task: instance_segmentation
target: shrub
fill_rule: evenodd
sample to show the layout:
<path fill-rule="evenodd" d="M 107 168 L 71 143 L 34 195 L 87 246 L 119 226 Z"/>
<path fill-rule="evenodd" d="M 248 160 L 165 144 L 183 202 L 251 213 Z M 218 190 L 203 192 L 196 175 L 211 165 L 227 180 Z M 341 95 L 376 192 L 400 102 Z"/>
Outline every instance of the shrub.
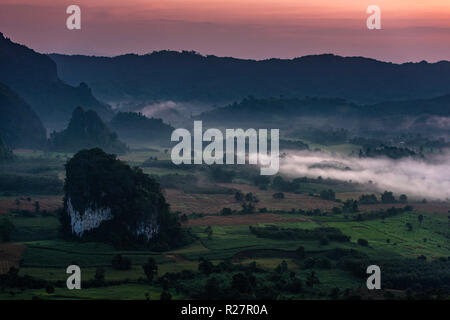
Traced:
<path fill-rule="evenodd" d="M 358 238 L 357 243 L 362 246 L 366 246 L 366 248 L 369 244 L 369 242 L 365 239 L 359 239 Z"/>
<path fill-rule="evenodd" d="M 119 254 L 117 255 L 115 255 L 112 260 L 112 268 L 118 270 L 130 270 L 132 265 L 132 263 L 130 259 Z"/>

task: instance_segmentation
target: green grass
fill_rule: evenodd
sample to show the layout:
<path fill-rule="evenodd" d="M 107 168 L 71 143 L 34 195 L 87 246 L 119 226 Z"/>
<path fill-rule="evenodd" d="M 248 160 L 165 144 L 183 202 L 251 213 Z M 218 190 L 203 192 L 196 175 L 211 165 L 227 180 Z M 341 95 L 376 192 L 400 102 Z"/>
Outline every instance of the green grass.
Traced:
<path fill-rule="evenodd" d="M 339 228 L 344 233 L 352 237 L 352 241 L 356 242 L 360 238 L 368 240 L 370 246 L 375 250 L 388 251 L 399 254 L 406 257 L 415 257 L 420 255 L 424 255 L 432 258 L 443 257 L 447 257 L 450 250 L 450 242 L 448 238 L 450 231 L 445 220 L 438 215 L 424 214 L 424 221 L 420 226 L 417 217 L 419 213 L 415 212 L 408 212 L 400 215 L 383 220 L 379 219 L 375 220 L 357 222 L 353 221 L 349 222 L 331 222 L 327 225 Z M 408 231 L 406 223 L 410 223 L 413 227 L 413 231 Z M 386 241 L 390 238 L 390 244 Z"/>
<path fill-rule="evenodd" d="M 14 291 L 14 296 L 9 293 L 0 293 L 0 299 L 31 299 L 35 297 L 42 299 L 50 299 L 87 300 L 97 299 L 110 300 L 146 300 L 146 294 L 149 294 L 151 300 L 159 300 L 162 289 L 160 288 L 144 284 L 125 284 L 121 285 L 96 288 L 82 288 L 79 290 L 69 290 L 65 288 L 55 288 L 55 292 L 52 294 L 47 294 L 44 289 L 36 290 Z M 183 296 L 178 295 L 171 291 L 172 299 L 179 299 Z"/>
<path fill-rule="evenodd" d="M 24 217 L 19 214 L 8 214 L 7 216 L 14 225 L 16 229 L 12 235 L 12 241 L 28 241 L 34 239 L 49 239 L 56 238 L 58 235 L 59 222 L 57 218 L 53 216 L 48 216 L 36 215 L 32 217 Z"/>

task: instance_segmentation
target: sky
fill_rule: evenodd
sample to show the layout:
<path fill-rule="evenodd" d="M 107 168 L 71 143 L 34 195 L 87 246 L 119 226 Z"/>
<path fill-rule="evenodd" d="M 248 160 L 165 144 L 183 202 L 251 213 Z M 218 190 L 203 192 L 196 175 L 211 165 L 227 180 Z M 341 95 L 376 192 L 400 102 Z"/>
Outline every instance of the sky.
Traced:
<path fill-rule="evenodd" d="M 346 56 L 363 56 L 396 63 L 426 60 L 432 62 L 450 59 L 450 0 L 120 0 L 0 0 L 0 32 L 14 41 L 24 44 L 40 52 L 113 56 L 128 53 L 144 54 L 157 50 L 193 50 L 199 53 L 250 59 L 291 58 L 312 54 L 331 53 Z M 81 30 L 68 30 L 66 26 L 66 8 L 70 5 L 78 5 L 81 9 Z M 365 24 L 369 14 L 365 12 L 369 5 L 378 5 L 381 10 L 381 30 L 369 30 Z"/>

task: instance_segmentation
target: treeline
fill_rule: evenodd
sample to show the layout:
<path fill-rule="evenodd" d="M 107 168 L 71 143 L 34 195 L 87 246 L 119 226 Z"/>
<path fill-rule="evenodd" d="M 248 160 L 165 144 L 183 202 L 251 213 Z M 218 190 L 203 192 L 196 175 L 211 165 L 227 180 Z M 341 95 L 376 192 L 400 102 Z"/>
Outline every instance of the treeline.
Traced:
<path fill-rule="evenodd" d="M 307 129 L 299 130 L 293 133 L 292 136 L 305 139 L 314 143 L 325 145 L 331 145 L 342 144 L 346 143 L 349 139 L 350 133 L 348 130 L 342 128 L 338 129 L 330 128 L 309 128 Z"/>
<path fill-rule="evenodd" d="M 364 150 L 360 149 L 359 153 L 359 157 L 387 157 L 393 159 L 398 159 L 406 157 L 413 157 L 424 156 L 416 153 L 411 149 L 392 146 L 387 146 L 383 145 L 378 147 L 366 147 Z"/>
<path fill-rule="evenodd" d="M 421 259 L 404 259 L 384 260 L 379 262 L 380 267 L 383 272 L 383 281 L 386 287 L 400 290 L 404 290 L 408 289 L 416 291 L 420 291 L 439 288 L 448 292 L 450 291 L 450 257 L 444 259 L 444 257 L 428 262 L 424 256 L 421 256 Z"/>
<path fill-rule="evenodd" d="M 5 194 L 37 194 L 54 195 L 58 195 L 63 193 L 63 183 L 58 177 L 29 175 L 0 173 L 0 190 Z"/>
<path fill-rule="evenodd" d="M 271 226 L 259 227 L 249 226 L 250 232 L 258 237 L 265 238 L 275 239 L 280 240 L 320 240 L 325 238 L 331 241 L 346 242 L 350 241 L 350 236 L 343 234 L 341 230 L 337 228 L 328 227 L 311 229 L 283 228 L 276 226 Z"/>

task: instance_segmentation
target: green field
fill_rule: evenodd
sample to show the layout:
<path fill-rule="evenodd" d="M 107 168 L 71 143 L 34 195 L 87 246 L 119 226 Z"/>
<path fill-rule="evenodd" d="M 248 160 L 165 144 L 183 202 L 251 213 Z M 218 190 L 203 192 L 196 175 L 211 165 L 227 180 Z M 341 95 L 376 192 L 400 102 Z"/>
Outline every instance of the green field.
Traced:
<path fill-rule="evenodd" d="M 168 290 L 174 299 L 209 298 L 204 292 L 213 278 L 219 281 L 219 289 L 225 296 L 235 294 L 227 289 L 233 286 L 233 279 L 240 274 L 252 274 L 258 284 L 253 294 L 258 297 L 265 292 L 277 291 L 276 299 L 326 299 L 336 287 L 342 292 L 364 287 L 365 276 L 353 267 L 359 264 L 358 269 L 378 262 L 382 265 L 394 261 L 407 265 L 405 272 L 416 273 L 412 268 L 424 268 L 426 287 L 429 278 L 447 279 L 447 268 L 450 249 L 450 227 L 447 215 L 427 212 L 407 211 L 385 218 L 375 218 L 356 220 L 356 214 L 342 214 L 328 212 L 312 215 L 304 215 L 280 210 L 270 212 L 280 218 L 277 222 L 253 223 L 254 227 L 285 230 L 307 230 L 314 232 L 322 228 L 337 228 L 345 235 L 350 237 L 350 241 L 337 241 L 333 240 L 276 238 L 257 236 L 249 230 L 249 224 L 221 225 L 211 225 L 208 234 L 207 225 L 187 227 L 195 238 L 194 242 L 186 246 L 162 252 L 139 249 L 124 251 L 104 243 L 69 240 L 61 238 L 58 212 L 13 212 L 2 215 L 14 224 L 15 229 L 11 236 L 11 242 L 24 245 L 26 249 L 20 259 L 19 277 L 30 278 L 46 284 L 36 284 L 40 288 L 0 287 L 0 299 L 159 299 L 162 292 Z M 60 177 L 64 174 L 63 165 L 67 155 L 23 152 L 18 163 L 3 168 L 3 172 L 10 170 L 22 174 L 32 174 L 36 172 L 44 176 Z M 321 182 L 306 182 L 301 184 L 301 193 L 314 193 L 326 189 L 334 189 L 337 198 L 350 196 L 356 190 L 348 190 L 348 186 L 328 184 L 325 180 Z M 73 264 L 80 265 L 82 272 L 82 282 L 89 283 L 91 287 L 71 291 L 65 288 L 66 267 Z M 134 152 L 124 157 L 129 162 L 138 165 L 151 156 L 164 159 L 169 156 L 161 150 Z M 142 266 L 152 257 L 158 265 L 158 272 L 153 280 L 147 279 Z M 144 172 L 157 175 L 193 173 L 187 170 L 152 168 L 144 168 Z M 119 254 L 130 260 L 131 266 L 130 270 L 118 270 L 113 268 L 112 259 Z M 397 279 L 391 265 L 385 276 L 399 293 L 406 289 L 395 283 Z M 251 183 L 251 179 L 238 174 L 232 183 Z M 213 265 L 213 271 L 202 271 L 202 258 Z M 100 267 L 105 271 L 101 284 L 95 282 L 97 272 Z M 211 199 L 205 191 L 196 195 L 197 201 Z M 355 146 L 334 146 L 337 151 L 347 152 Z M 318 279 L 317 283 L 307 286 L 311 273 Z M 288 286 L 291 282 L 295 285 L 299 280 L 303 284 L 297 289 Z M 300 257 L 296 251 L 300 246 L 306 253 Z M 188 219 L 207 219 L 202 214 Z M 54 293 L 45 292 L 48 285 L 53 287 Z M 361 245 L 358 239 L 365 239 L 368 245 Z M 423 222 L 419 223 L 418 216 L 423 214 Z M 418 260 L 422 255 L 427 261 Z"/>

